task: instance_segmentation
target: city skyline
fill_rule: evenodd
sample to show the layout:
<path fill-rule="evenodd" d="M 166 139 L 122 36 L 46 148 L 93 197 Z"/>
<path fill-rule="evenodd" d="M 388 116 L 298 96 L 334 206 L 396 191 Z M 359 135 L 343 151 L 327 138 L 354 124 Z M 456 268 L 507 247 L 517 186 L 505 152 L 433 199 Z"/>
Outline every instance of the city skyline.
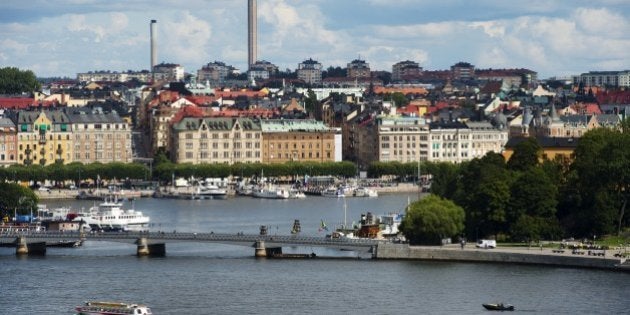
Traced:
<path fill-rule="evenodd" d="M 458 61 L 470 62 L 478 68 L 526 68 L 539 72 L 539 78 L 558 75 L 573 75 L 594 70 L 624 70 L 630 68 L 630 34 L 624 30 L 630 29 L 630 3 L 616 0 L 584 1 L 513 1 L 483 0 L 470 3 L 403 0 L 393 3 L 383 0 L 347 1 L 317 0 L 313 1 L 258 0 L 258 59 L 274 63 L 281 69 L 295 70 L 300 62 L 309 58 L 319 61 L 324 67 L 345 67 L 352 59 L 364 59 L 373 70 L 391 71 L 392 64 L 404 60 L 414 60 L 427 70 L 447 69 Z M 247 34 L 247 1 L 189 1 L 185 6 L 166 1 L 115 1 L 104 3 L 89 0 L 33 1 L 27 3 L 11 0 L 0 3 L 0 64 L 33 70 L 39 77 L 56 76 L 76 77 L 76 73 L 97 70 L 123 71 L 148 69 L 150 64 L 150 38 L 147 24 L 153 19 L 158 20 L 157 38 L 158 62 L 179 63 L 191 74 L 207 63 L 217 60 L 246 71 L 248 55 Z"/>

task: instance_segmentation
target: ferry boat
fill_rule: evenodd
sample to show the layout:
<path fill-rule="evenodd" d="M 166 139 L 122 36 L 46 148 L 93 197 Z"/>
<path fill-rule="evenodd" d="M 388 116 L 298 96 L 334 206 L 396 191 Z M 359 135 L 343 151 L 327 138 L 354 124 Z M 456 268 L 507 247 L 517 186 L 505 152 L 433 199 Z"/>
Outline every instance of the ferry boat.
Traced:
<path fill-rule="evenodd" d="M 75 308 L 78 313 L 77 315 L 124 315 L 128 314 L 141 315 L 152 315 L 151 309 L 145 305 L 137 304 L 132 304 L 116 302 L 105 302 L 91 301 L 84 304 Z"/>
<path fill-rule="evenodd" d="M 145 230 L 147 227 L 151 217 L 145 216 L 142 212 L 131 209 L 122 209 L 122 203 L 117 200 L 118 199 L 110 200 L 109 199 L 96 206 L 91 207 L 88 212 L 79 212 L 73 221 L 82 221 L 93 229 L 109 231 L 134 230 Z"/>

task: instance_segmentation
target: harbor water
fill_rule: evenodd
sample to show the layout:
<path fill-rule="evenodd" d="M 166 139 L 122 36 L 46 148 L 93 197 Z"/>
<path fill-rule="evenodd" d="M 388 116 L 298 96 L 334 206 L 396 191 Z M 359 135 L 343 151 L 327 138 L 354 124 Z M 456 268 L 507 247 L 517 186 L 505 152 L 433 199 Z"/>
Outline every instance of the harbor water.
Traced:
<path fill-rule="evenodd" d="M 630 275 L 626 273 L 584 269 L 516 265 L 407 261 L 378 261 L 367 259 L 359 253 L 313 248 L 286 248 L 285 252 L 315 252 L 319 257 L 332 256 L 338 258 L 306 259 L 255 259 L 253 248 L 220 244 L 168 243 L 166 258 L 135 257 L 135 245 L 105 242 L 87 242 L 80 248 L 49 248 L 45 257 L 15 257 L 13 248 L 0 248 L 0 314 L 73 314 L 73 307 L 89 300 L 121 301 L 148 304 L 155 314 L 469 314 L 487 313 L 480 304 L 502 302 L 515 305 L 517 311 L 535 314 L 626 314 L 630 305 Z M 261 224 L 267 226 L 269 234 L 289 234 L 295 220 L 300 220 L 303 235 L 322 235 L 330 232 L 320 231 L 322 219 L 331 230 L 338 224 L 358 222 L 361 214 L 369 211 L 376 215 L 402 211 L 409 200 L 414 201 L 418 196 L 401 194 L 367 198 L 341 198 L 309 197 L 303 200 L 265 200 L 242 197 L 229 198 L 225 200 L 194 200 L 140 199 L 134 202 L 134 208 L 151 217 L 151 230 L 169 232 L 258 233 Z M 49 207 L 64 206 L 89 208 L 93 201 L 45 201 Z"/>

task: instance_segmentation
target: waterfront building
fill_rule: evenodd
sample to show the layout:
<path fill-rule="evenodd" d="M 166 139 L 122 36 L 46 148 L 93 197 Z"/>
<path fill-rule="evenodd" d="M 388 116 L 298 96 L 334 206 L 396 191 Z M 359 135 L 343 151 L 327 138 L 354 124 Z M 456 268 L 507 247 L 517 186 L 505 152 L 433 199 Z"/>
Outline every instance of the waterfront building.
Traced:
<path fill-rule="evenodd" d="M 367 64 L 364 60 L 358 59 L 356 59 L 351 62 L 347 64 L 347 77 L 350 78 L 368 78 L 371 76 L 371 72 L 368 62 Z"/>
<path fill-rule="evenodd" d="M 164 81 L 181 81 L 184 77 L 184 68 L 177 64 L 163 63 L 155 66 L 154 73 L 148 70 L 119 72 L 115 71 L 91 71 L 77 74 L 77 80 L 81 82 L 124 82 L 132 80 L 137 80 L 141 82 Z"/>
<path fill-rule="evenodd" d="M 502 153 L 506 142 L 508 141 L 508 133 L 506 129 L 498 129 L 494 127 L 488 122 L 467 122 L 465 123 L 457 121 L 439 121 L 430 123 L 429 144 L 428 160 L 432 162 L 446 162 L 459 163 L 481 157 L 489 152 Z"/>
<path fill-rule="evenodd" d="M 402 61 L 397 63 L 392 66 L 392 81 L 399 81 L 407 79 L 415 79 L 419 77 L 422 73 L 422 67 L 420 67 L 418 63 L 413 61 L 408 60 L 406 61 Z"/>
<path fill-rule="evenodd" d="M 17 162 L 17 133 L 16 126 L 11 119 L 4 117 L 0 117 L 0 167 L 4 167 L 9 166 Z"/>
<path fill-rule="evenodd" d="M 70 120 L 66 114 L 62 111 L 56 110 L 40 110 L 36 111 L 18 111 L 16 124 L 17 130 L 17 163 L 27 165 L 37 164 L 44 165 L 49 165 L 56 162 L 65 163 L 71 162 L 73 154 L 72 137 L 72 125 Z"/>
<path fill-rule="evenodd" d="M 376 123 L 377 154 L 378 161 L 388 162 L 389 161 L 396 161 L 404 163 L 418 161 L 427 161 L 429 152 L 428 147 L 429 127 L 423 117 L 407 117 L 395 115 L 397 116 L 378 116 L 375 121 Z"/>
<path fill-rule="evenodd" d="M 218 163 L 233 164 L 237 162 L 244 163 L 252 163 L 261 162 L 261 127 L 259 122 L 248 118 L 222 118 L 210 117 L 204 118 L 186 117 L 172 125 L 170 158 L 175 163 L 190 163 L 194 164 L 207 163 Z"/>
<path fill-rule="evenodd" d="M 133 155 L 131 146 L 132 142 L 131 136 L 132 132 L 130 125 L 123 119 L 119 115 L 116 111 L 105 112 L 99 107 L 94 108 L 73 108 L 67 110 L 67 116 L 70 121 L 72 134 L 68 144 L 72 149 L 69 161 L 74 162 L 80 162 L 86 164 L 96 162 L 104 163 L 117 162 L 127 163 L 132 162 Z"/>
<path fill-rule="evenodd" d="M 260 121 L 262 132 L 263 147 L 262 154 L 262 163 L 281 163 L 289 161 L 297 161 L 330 162 L 335 161 L 335 146 L 336 132 L 319 121 L 314 120 L 280 119 L 269 119 Z"/>
<path fill-rule="evenodd" d="M 302 80 L 307 83 L 312 85 L 316 85 L 322 83 L 322 64 L 310 58 L 304 61 L 298 65 L 297 74 L 298 79 Z"/>

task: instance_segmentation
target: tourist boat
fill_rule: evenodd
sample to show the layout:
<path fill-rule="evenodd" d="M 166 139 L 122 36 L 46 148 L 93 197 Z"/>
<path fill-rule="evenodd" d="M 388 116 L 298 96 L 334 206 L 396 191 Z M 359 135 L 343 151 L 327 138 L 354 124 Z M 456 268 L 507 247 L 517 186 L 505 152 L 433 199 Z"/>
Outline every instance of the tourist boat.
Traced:
<path fill-rule="evenodd" d="M 344 190 L 339 188 L 333 187 L 329 187 L 321 192 L 321 195 L 325 197 L 327 197 L 340 198 L 345 197 Z"/>
<path fill-rule="evenodd" d="M 356 197 L 378 197 L 378 193 L 376 190 L 367 188 L 368 187 L 356 187 L 358 188 L 354 189 L 353 194 Z"/>
<path fill-rule="evenodd" d="M 252 190 L 252 196 L 254 197 L 268 199 L 289 199 L 289 191 L 285 189 L 280 188 L 271 186 L 265 187 L 258 187 Z"/>
<path fill-rule="evenodd" d="M 79 315 L 123 315 L 127 314 L 140 315 L 152 315 L 151 309 L 145 305 L 137 304 L 132 304 L 116 302 L 105 302 L 91 301 L 89 302 L 85 302 L 85 304 L 75 308 Z"/>
<path fill-rule="evenodd" d="M 96 206 L 91 207 L 88 212 L 79 212 L 73 221 L 82 221 L 93 229 L 98 230 L 112 231 L 131 230 L 145 230 L 147 227 L 151 217 L 145 216 L 142 212 L 131 209 L 122 209 L 122 203 L 117 200 L 118 199 L 110 200 L 109 199 Z"/>
<path fill-rule="evenodd" d="M 488 310 L 497 311 L 514 311 L 515 309 L 516 308 L 512 305 L 508 304 L 499 303 L 497 304 L 482 304 L 483 307 Z"/>

